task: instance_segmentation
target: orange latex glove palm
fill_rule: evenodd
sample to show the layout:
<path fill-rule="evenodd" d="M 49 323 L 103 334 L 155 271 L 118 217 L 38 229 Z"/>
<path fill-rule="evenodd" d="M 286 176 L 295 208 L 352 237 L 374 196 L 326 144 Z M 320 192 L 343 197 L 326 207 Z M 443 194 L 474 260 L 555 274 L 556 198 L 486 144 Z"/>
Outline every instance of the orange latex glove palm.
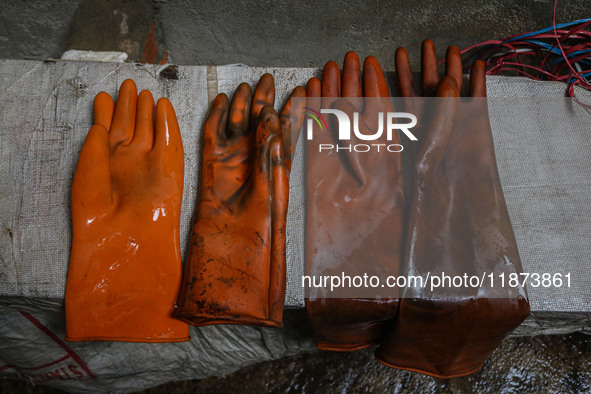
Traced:
<path fill-rule="evenodd" d="M 253 95 L 249 84 L 243 83 L 238 87 L 230 105 L 225 94 L 218 95 L 213 102 L 207 117 L 204 131 L 199 200 L 183 284 L 175 317 L 197 326 L 212 324 L 248 324 L 277 327 L 281 326 L 285 293 L 286 273 L 285 238 L 287 208 L 289 192 L 288 176 L 291 165 L 291 136 L 292 120 L 299 124 L 293 130 L 299 130 L 303 121 L 303 108 L 294 109 L 292 117 L 291 97 L 306 97 L 302 87 L 296 88 L 279 116 L 274 110 L 275 90 L 273 77 L 267 73 L 260 78 Z"/>
<path fill-rule="evenodd" d="M 102 340 L 137 342 L 176 342 L 189 340 L 188 325 L 173 318 L 172 313 L 181 282 L 182 268 L 180 249 L 179 224 L 183 185 L 184 162 L 182 142 L 174 109 L 167 99 L 161 97 L 156 107 L 154 121 L 154 101 L 149 91 L 142 91 L 138 97 L 135 83 L 129 79 L 122 83 L 116 107 L 110 96 L 103 92 L 98 94 L 94 103 L 95 121 L 82 147 L 72 186 L 72 211 L 73 233 L 72 249 L 66 289 L 66 315 L 67 341 Z"/>
<path fill-rule="evenodd" d="M 359 139 L 352 133 L 350 141 L 336 141 L 337 126 L 331 122 L 328 126 L 329 132 L 315 128 L 313 139 L 306 142 L 306 183 L 307 193 L 306 236 L 306 274 L 317 277 L 345 274 L 352 277 L 375 273 L 384 278 L 388 275 L 397 275 L 399 271 L 405 204 L 402 181 L 400 152 L 388 152 L 383 146 L 380 152 L 358 152 L 345 150 L 319 151 L 320 144 L 349 146 L 366 143 L 382 143 L 386 140 L 368 142 Z M 312 289 L 313 293 L 306 301 L 306 308 L 318 349 L 336 351 L 351 351 L 364 348 L 378 342 L 397 314 L 398 294 L 394 288 L 381 297 L 351 297 L 344 293 L 337 298 L 326 298 L 331 294 L 325 289 Z M 310 80 L 307 87 L 308 107 L 341 110 L 346 113 L 359 112 L 361 131 L 366 135 L 376 129 L 377 114 L 392 112 L 388 87 L 379 62 L 373 56 L 365 59 L 362 78 L 358 56 L 351 51 L 345 56 L 342 78 L 337 63 L 329 62 L 324 68 L 322 82 L 315 78 Z M 398 136 L 394 134 L 391 144 L 398 144 Z"/>
<path fill-rule="evenodd" d="M 376 353 L 378 360 L 389 366 L 420 372 L 443 378 L 466 375 L 478 370 L 506 335 L 521 323 L 529 314 L 529 307 L 524 288 L 488 284 L 488 274 L 517 273 L 523 271 L 499 179 L 487 109 L 485 72 L 483 63 L 476 61 L 470 73 L 469 99 L 459 100 L 462 82 L 461 56 L 457 47 L 449 47 L 446 59 L 446 76 L 439 82 L 435 49 L 432 41 L 426 40 L 423 45 L 422 64 L 422 95 L 439 97 L 432 121 L 418 136 L 418 146 L 414 151 L 414 176 L 407 237 L 404 275 L 434 275 L 486 277 L 487 281 L 480 287 L 453 287 L 429 289 L 405 288 L 396 324 Z M 396 55 L 396 70 L 403 97 L 416 97 L 407 51 L 400 47 Z"/>

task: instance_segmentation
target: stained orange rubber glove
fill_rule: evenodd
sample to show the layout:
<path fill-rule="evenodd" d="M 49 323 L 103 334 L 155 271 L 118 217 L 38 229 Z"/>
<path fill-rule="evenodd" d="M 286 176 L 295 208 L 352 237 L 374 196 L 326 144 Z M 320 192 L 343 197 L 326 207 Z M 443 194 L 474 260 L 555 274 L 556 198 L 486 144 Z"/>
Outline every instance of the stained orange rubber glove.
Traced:
<path fill-rule="evenodd" d="M 473 275 L 487 279 L 483 286 L 474 288 L 450 287 L 430 291 L 405 288 L 396 324 L 376 353 L 377 359 L 388 366 L 420 372 L 442 378 L 462 376 L 477 371 L 502 340 L 529 315 L 529 306 L 524 288 L 488 284 L 488 274 L 522 273 L 521 262 L 499 179 L 487 109 L 484 64 L 478 61 L 473 65 L 470 76 L 469 95 L 474 98 L 459 100 L 462 82 L 461 56 L 457 47 L 449 47 L 446 60 L 446 75 L 440 83 L 433 41 L 425 40 L 422 53 L 423 96 L 436 95 L 441 101 L 430 124 L 418 138 L 419 146 L 414 151 L 414 179 L 406 245 L 405 274 L 422 275 L 439 275 L 443 272 L 449 276 Z M 396 54 L 396 70 L 403 97 L 416 97 L 407 51 L 400 47 Z"/>
<path fill-rule="evenodd" d="M 305 97 L 305 90 L 300 87 L 295 89 L 279 117 L 273 108 L 275 97 L 274 79 L 269 73 L 260 78 L 252 96 L 250 85 L 243 83 L 237 89 L 229 106 L 226 94 L 217 95 L 207 116 L 204 132 L 199 201 L 183 284 L 175 317 L 197 326 L 226 323 L 259 325 L 277 327 L 282 325 L 286 278 L 285 232 L 289 187 L 288 178 L 291 165 L 291 121 L 298 123 L 294 130 L 299 130 L 303 121 L 303 108 L 291 109 L 291 97 Z M 305 105 L 300 99 L 301 108 Z"/>
<path fill-rule="evenodd" d="M 350 141 L 337 142 L 336 135 L 337 125 L 328 123 L 329 133 L 315 128 L 313 140 L 306 141 L 306 180 L 307 206 L 305 243 L 306 275 L 318 277 L 343 273 L 349 276 L 362 275 L 372 270 L 383 275 L 395 275 L 399 272 L 405 205 L 402 182 L 401 154 L 392 152 L 357 152 L 345 150 L 326 152 L 319 152 L 320 144 L 332 144 L 351 145 L 371 142 L 359 140 L 352 132 Z M 316 289 L 306 300 L 306 308 L 318 349 L 336 351 L 351 351 L 365 348 L 379 341 L 396 316 L 398 305 L 398 294 L 396 289 L 391 289 L 387 298 L 328 298 L 328 289 Z M 388 87 L 379 62 L 373 56 L 365 60 L 361 78 L 359 57 L 351 51 L 345 57 L 342 78 L 337 63 L 329 62 L 324 68 L 322 82 L 315 78 L 310 80 L 307 87 L 308 106 L 318 112 L 320 106 L 324 109 L 337 108 L 348 113 L 355 112 L 358 100 L 339 99 L 339 97 L 371 97 L 364 108 L 359 108 L 361 127 L 368 123 L 368 130 L 375 130 L 378 112 L 386 113 L 392 111 Z M 398 136 L 394 135 L 391 143 L 399 144 Z"/>
<path fill-rule="evenodd" d="M 182 268 L 180 249 L 179 225 L 183 185 L 184 162 L 182 142 L 174 110 L 167 98 L 161 98 L 156 106 L 154 122 L 154 100 L 149 91 L 142 91 L 138 97 L 135 82 L 126 79 L 121 86 L 116 108 L 110 96 L 103 92 L 98 94 L 94 102 L 95 124 L 89 132 L 81 151 L 72 186 L 72 206 L 73 240 L 65 297 L 67 341 L 102 340 L 136 342 L 174 342 L 190 340 L 188 325 L 173 318 L 172 313 L 181 282 Z"/>

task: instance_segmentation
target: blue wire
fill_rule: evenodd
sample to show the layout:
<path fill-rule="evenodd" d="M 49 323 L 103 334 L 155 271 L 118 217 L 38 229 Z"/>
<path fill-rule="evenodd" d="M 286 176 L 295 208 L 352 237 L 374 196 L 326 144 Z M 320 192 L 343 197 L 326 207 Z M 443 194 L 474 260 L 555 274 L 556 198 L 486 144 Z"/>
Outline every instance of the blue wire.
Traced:
<path fill-rule="evenodd" d="M 567 54 L 567 58 L 572 58 L 585 53 L 589 53 L 589 59 L 586 58 L 578 60 L 579 63 L 587 64 L 591 64 L 591 49 L 586 50 L 576 51 L 568 55 Z M 561 56 L 560 58 L 554 60 L 553 62 L 549 63 L 547 68 L 549 68 L 558 63 L 565 61 L 564 57 Z"/>
<path fill-rule="evenodd" d="M 493 51 L 504 43 L 508 43 L 516 40 L 533 36 L 538 34 L 545 33 L 549 32 L 554 30 L 554 26 L 549 26 L 551 27 L 544 28 L 540 30 L 520 35 L 504 41 L 499 44 L 495 44 L 494 43 Z M 561 28 L 584 23 L 591 21 L 591 18 L 583 19 L 565 23 L 555 25 L 557 30 Z M 481 54 L 488 48 L 493 45 L 493 44 L 490 44 L 481 49 L 475 58 L 479 59 Z"/>
<path fill-rule="evenodd" d="M 556 47 L 547 43 L 541 41 L 533 40 L 523 40 L 525 41 L 544 48 L 553 53 L 560 54 L 561 54 L 561 51 Z"/>
<path fill-rule="evenodd" d="M 522 38 L 526 38 L 532 36 L 543 33 L 546 33 L 554 30 L 554 26 L 549 26 L 551 27 L 544 28 L 535 32 L 525 33 L 505 41 L 503 42 L 509 42 L 517 40 Z M 578 24 L 587 23 L 585 22 L 591 21 L 591 18 L 585 18 L 587 19 L 583 19 L 575 21 L 559 24 L 556 25 L 556 29 L 558 29 Z"/>
<path fill-rule="evenodd" d="M 481 55 L 486 51 L 494 52 L 499 47 L 506 43 L 512 42 L 518 40 L 522 40 L 525 38 L 552 31 L 556 28 L 557 30 L 562 28 L 585 23 L 591 21 L 591 18 L 587 18 L 555 25 L 532 32 L 519 35 L 504 41 L 498 44 L 489 44 L 483 47 L 476 55 L 476 59 L 480 59 Z M 543 48 L 552 53 L 561 56 L 547 66 L 547 70 L 554 65 L 559 63 L 565 61 L 561 51 L 556 46 L 540 41 L 533 39 L 525 41 Z M 589 53 L 591 58 L 591 49 L 576 51 L 566 56 L 569 59 L 585 53 Z M 582 59 L 577 62 L 589 65 L 591 65 L 591 59 Z M 591 71 L 579 76 L 585 79 L 591 75 Z M 576 77 L 572 77 L 569 82 L 569 84 L 576 80 Z M 539 79 L 545 79 L 544 74 Z M 468 72 L 470 73 L 471 69 Z"/>
<path fill-rule="evenodd" d="M 581 77 L 589 82 L 587 79 L 587 77 L 591 76 L 591 72 L 585 74 L 579 75 Z M 571 84 L 576 81 L 577 78 L 576 77 L 572 77 L 569 81 L 568 84 Z"/>

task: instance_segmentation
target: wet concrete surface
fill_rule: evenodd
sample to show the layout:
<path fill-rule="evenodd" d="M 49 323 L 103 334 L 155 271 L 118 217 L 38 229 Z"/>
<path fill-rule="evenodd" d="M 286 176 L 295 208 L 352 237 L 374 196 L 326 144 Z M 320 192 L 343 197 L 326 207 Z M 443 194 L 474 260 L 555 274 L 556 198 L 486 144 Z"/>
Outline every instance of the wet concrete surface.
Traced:
<path fill-rule="evenodd" d="M 411 392 L 436 393 L 591 393 L 591 337 L 577 333 L 566 336 L 544 336 L 513 338 L 504 341 L 478 373 L 465 377 L 446 380 L 406 371 L 392 369 L 378 363 L 373 356 L 374 348 L 348 353 L 318 352 L 261 363 L 244 368 L 230 375 L 199 380 L 173 382 L 139 392 L 147 394 L 204 393 L 316 393 Z M 0 393 L 62 393 L 63 391 L 49 387 L 35 386 L 25 382 L 3 379 L 0 383 Z"/>

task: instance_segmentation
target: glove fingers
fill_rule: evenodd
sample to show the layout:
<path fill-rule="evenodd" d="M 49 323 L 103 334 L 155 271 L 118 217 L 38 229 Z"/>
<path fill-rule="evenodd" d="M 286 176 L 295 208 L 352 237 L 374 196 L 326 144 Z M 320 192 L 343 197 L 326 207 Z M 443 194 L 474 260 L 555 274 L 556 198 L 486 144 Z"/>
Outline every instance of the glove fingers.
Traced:
<path fill-rule="evenodd" d="M 365 59 L 363 69 L 363 81 L 364 97 L 390 97 L 388 86 L 382 69 L 378 60 L 374 56 L 370 56 Z"/>
<path fill-rule="evenodd" d="M 229 115 L 226 138 L 232 138 L 238 136 L 246 136 L 249 132 L 249 117 L 251 108 L 252 94 L 250 86 L 246 83 L 242 83 L 237 88 L 233 96 L 229 111 Z"/>
<path fill-rule="evenodd" d="M 421 52 L 422 88 L 423 96 L 428 97 L 432 97 L 436 95 L 439 82 L 438 64 L 435 46 L 432 40 L 427 39 L 423 41 Z"/>
<path fill-rule="evenodd" d="M 270 151 L 272 139 L 277 138 L 281 139 L 280 121 L 277 114 L 273 107 L 269 106 L 265 106 L 260 112 L 256 132 L 254 161 L 255 159 L 254 172 L 254 176 L 255 188 L 259 191 L 256 195 L 269 197 L 269 182 L 271 177 L 270 160 Z"/>
<path fill-rule="evenodd" d="M 325 65 L 322 78 L 321 87 L 322 106 L 325 108 L 331 108 L 333 104 L 337 97 L 341 97 L 341 80 L 340 71 L 339 67 L 336 62 L 330 61 Z"/>
<path fill-rule="evenodd" d="M 145 90 L 139 94 L 137 108 L 137 112 L 135 126 L 135 131 L 132 142 L 132 145 L 144 151 L 148 151 L 152 149 L 154 137 L 154 110 L 155 106 L 152 94 L 149 91 Z"/>
<path fill-rule="evenodd" d="M 251 123 L 251 130 L 257 130 L 258 122 L 259 115 L 263 107 L 268 106 L 274 106 L 275 98 L 275 90 L 274 79 L 270 73 L 265 73 L 259 80 L 255 88 L 251 109 L 250 119 Z"/>
<path fill-rule="evenodd" d="M 462 84 L 462 67 L 461 54 L 457 46 L 449 46 L 446 55 L 446 75 L 454 78 L 457 84 L 458 90 L 461 94 Z"/>
<path fill-rule="evenodd" d="M 360 64 L 358 56 L 355 52 L 348 52 L 345 57 L 344 61 L 342 79 L 342 97 L 362 97 L 363 93 L 362 89 L 360 73 Z"/>
<path fill-rule="evenodd" d="M 320 114 L 321 104 L 323 99 L 321 97 L 321 81 L 317 78 L 311 78 L 308 82 L 306 89 L 306 106 L 305 110 L 306 120 L 305 129 L 306 135 L 303 137 L 307 143 L 308 155 L 316 153 L 320 144 L 334 144 L 325 123 L 325 118 Z"/>
<path fill-rule="evenodd" d="M 281 321 L 283 312 L 283 300 L 285 296 L 286 276 L 286 256 L 285 252 L 286 244 L 286 220 L 289 195 L 289 171 L 283 157 L 284 148 L 282 144 L 281 138 L 272 136 L 270 140 L 270 149 L 271 183 L 272 197 L 271 220 L 271 243 L 270 294 L 279 296 L 269 299 L 271 301 L 275 298 L 281 302 L 271 302 L 269 307 L 269 312 L 272 318 L 277 321 Z"/>
<path fill-rule="evenodd" d="M 385 113 L 393 111 L 388 85 L 379 61 L 374 56 L 370 56 L 365 59 L 363 72 L 364 80 L 364 87 L 365 97 L 382 97 L 385 99 L 375 100 L 375 105 L 379 105 L 376 110 L 368 111 L 367 103 L 364 112 L 369 113 L 373 122 L 378 117 L 377 110 L 382 111 Z M 391 175 L 396 179 L 400 179 L 401 168 L 400 155 L 388 155 L 391 168 Z M 366 170 L 366 173 L 370 174 L 374 171 L 380 171 L 384 161 L 378 159 L 381 155 L 374 156 L 372 153 L 373 165 L 373 169 L 371 167 Z M 397 133 L 394 132 L 391 143 L 398 144 L 399 140 Z"/>
<path fill-rule="evenodd" d="M 240 191 L 244 190 L 243 185 L 248 181 L 255 155 L 251 146 L 256 133 L 252 133 L 248 136 L 236 134 L 230 138 L 226 138 L 226 126 L 229 110 L 228 97 L 224 94 L 220 94 L 214 100 L 208 114 L 205 126 L 203 140 L 203 155 L 201 171 L 201 200 L 220 201 L 231 204 L 241 197 Z M 240 95 L 246 92 L 242 89 Z"/>
<path fill-rule="evenodd" d="M 126 145 L 130 143 L 133 137 L 135 125 L 136 110 L 137 102 L 137 91 L 135 83 L 132 80 L 128 79 L 122 83 L 119 93 L 113 119 L 110 130 L 110 139 L 111 147 L 113 148 L 119 145 Z"/>
<path fill-rule="evenodd" d="M 234 93 L 229 109 L 226 113 L 228 125 L 224 117 L 218 136 L 219 139 L 214 156 L 210 156 L 212 166 L 215 170 L 213 177 L 213 188 L 216 198 L 228 204 L 238 201 L 243 196 L 244 186 L 248 180 L 251 173 L 254 153 L 253 142 L 255 138 L 255 129 L 249 128 L 250 117 L 255 100 L 266 102 L 266 100 L 275 100 L 268 95 L 274 94 L 274 86 L 273 79 L 268 80 L 271 75 L 267 74 L 258 83 L 255 93 L 259 98 L 254 100 L 250 86 L 245 83 L 240 84 Z"/>
<path fill-rule="evenodd" d="M 363 75 L 363 79 L 364 99 L 358 103 L 360 106 L 363 102 L 363 114 L 363 121 L 372 132 L 378 129 L 380 113 L 385 113 L 392 112 L 393 110 L 388 87 L 385 77 L 379 62 L 375 57 L 369 56 L 364 60 Z M 398 134 L 394 133 L 396 141 Z"/>
<path fill-rule="evenodd" d="M 151 154 L 162 160 L 162 173 L 178 176 L 182 182 L 184 167 L 184 155 L 181 136 L 179 127 L 174 109 L 169 100 L 165 98 L 160 98 L 156 106 L 156 117 L 154 139 L 154 145 L 152 149 Z"/>
<path fill-rule="evenodd" d="M 483 62 L 479 60 L 476 60 L 473 65 L 471 69 L 470 76 L 470 96 L 475 97 L 487 97 L 486 88 L 485 67 Z"/>
<path fill-rule="evenodd" d="M 303 123 L 305 118 L 306 96 L 306 91 L 303 87 L 299 86 L 294 89 L 285 105 L 281 111 L 279 116 L 284 154 L 284 160 L 288 172 L 291 168 L 292 159 Z"/>
<path fill-rule="evenodd" d="M 241 196 L 239 192 L 249 176 L 252 169 L 251 165 L 252 161 L 248 159 L 253 156 L 254 129 L 249 128 L 249 123 L 251 112 L 252 94 L 250 86 L 245 83 L 241 83 L 234 93 L 228 113 L 226 104 L 225 104 L 228 126 L 224 117 L 219 129 L 217 149 L 214 155 L 210 157 L 211 163 L 215 163 L 216 173 L 213 177 L 212 184 L 216 197 L 222 201 L 229 203 Z"/>
<path fill-rule="evenodd" d="M 274 215 L 279 222 L 283 222 L 283 228 L 279 229 L 284 233 L 285 231 L 285 220 L 287 212 L 287 205 L 289 194 L 288 172 L 285 164 L 283 152 L 282 141 L 274 135 L 272 135 L 269 140 L 269 163 L 271 167 L 272 196 L 274 201 Z M 276 223 L 274 220 L 274 227 Z"/>
<path fill-rule="evenodd" d="M 445 76 L 441 82 L 437 93 L 437 97 L 445 98 L 439 101 L 432 121 L 425 136 L 417 157 L 417 170 L 424 176 L 429 176 L 434 174 L 434 169 L 439 167 L 444 155 L 446 148 L 454 127 L 460 93 L 455 79 L 450 76 Z"/>
<path fill-rule="evenodd" d="M 307 99 L 312 98 L 312 101 L 307 100 L 306 107 L 318 111 L 320 110 L 320 101 L 318 100 L 321 96 L 321 81 L 317 78 L 311 78 L 308 82 L 306 86 L 306 95 Z"/>
<path fill-rule="evenodd" d="M 107 131 L 101 124 L 92 127 L 87 136 L 83 145 L 79 158 L 74 176 L 72 187 L 72 206 L 74 213 L 79 209 L 83 209 L 88 213 L 95 213 L 107 208 L 111 202 L 111 188 L 110 155 L 109 135 Z"/>
<path fill-rule="evenodd" d="M 405 48 L 401 47 L 397 49 L 395 56 L 395 66 L 398 84 L 401 91 L 402 97 L 415 97 L 416 95 L 414 85 L 414 81 L 409 59 L 408 54 Z"/>
<path fill-rule="evenodd" d="M 223 145 L 226 143 L 225 132 L 229 105 L 227 96 L 223 93 L 217 95 L 212 103 L 206 119 L 203 137 L 203 160 L 205 161 L 215 159 L 215 150 L 218 145 Z"/>
<path fill-rule="evenodd" d="M 113 118 L 114 110 L 115 105 L 113 100 L 109 94 L 105 92 L 99 92 L 95 98 L 94 103 L 94 125 L 102 125 L 107 131 L 110 130 L 111 124 Z"/>
<path fill-rule="evenodd" d="M 350 147 L 366 142 L 358 139 L 352 129 L 349 141 L 339 141 L 338 136 L 338 127 L 336 123 L 330 123 L 329 130 L 333 141 L 336 141 L 339 145 L 349 146 L 350 150 L 346 149 L 339 150 L 337 155 L 340 159 L 343 166 L 360 185 L 365 183 L 366 179 L 366 172 L 368 168 L 367 161 L 365 164 L 359 161 L 364 157 L 371 158 L 376 156 L 365 153 L 359 153 Z M 355 107 L 352 103 L 345 98 L 341 98 L 333 104 L 332 108 L 336 109 L 348 114 L 349 119 L 353 119 L 353 113 L 360 112 L 359 108 Z M 364 122 L 360 119 L 359 124 L 360 129 L 364 129 Z"/>
<path fill-rule="evenodd" d="M 226 124 L 228 113 L 228 99 L 226 95 L 222 93 L 217 95 L 212 103 L 206 119 L 203 136 L 203 148 L 202 152 L 204 164 L 210 161 L 215 160 L 218 155 L 216 152 L 219 146 L 223 146 L 226 144 L 225 135 Z"/>

